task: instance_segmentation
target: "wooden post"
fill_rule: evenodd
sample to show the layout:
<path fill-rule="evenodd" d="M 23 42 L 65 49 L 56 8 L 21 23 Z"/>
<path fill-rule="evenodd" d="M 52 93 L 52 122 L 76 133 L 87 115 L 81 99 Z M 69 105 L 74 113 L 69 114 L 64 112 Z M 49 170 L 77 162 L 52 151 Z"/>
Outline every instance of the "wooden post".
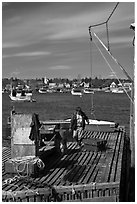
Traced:
<path fill-rule="evenodd" d="M 131 92 L 131 96 L 130 111 L 130 141 L 131 157 L 131 168 L 133 167 L 134 169 L 135 165 L 135 107 L 134 92 L 134 78 L 132 82 Z M 135 25 L 134 23 L 130 25 L 130 29 L 132 29 L 135 33 Z M 134 71 L 135 69 L 135 58 L 134 60 Z M 134 43 L 133 41 L 133 45 L 134 46 L 135 46 Z M 133 40 L 135 39 L 135 35 L 134 38 Z"/>

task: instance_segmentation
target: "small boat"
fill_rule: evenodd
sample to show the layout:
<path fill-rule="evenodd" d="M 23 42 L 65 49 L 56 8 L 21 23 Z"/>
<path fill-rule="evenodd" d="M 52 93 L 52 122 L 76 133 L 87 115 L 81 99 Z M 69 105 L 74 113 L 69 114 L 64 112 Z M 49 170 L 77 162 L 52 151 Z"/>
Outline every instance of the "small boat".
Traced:
<path fill-rule="evenodd" d="M 16 90 L 12 89 L 14 90 L 11 90 L 11 92 L 9 96 L 12 101 L 23 102 L 28 101 L 26 102 L 31 102 L 36 101 L 32 99 L 31 96 L 25 94 L 25 91 L 22 91 L 22 93 L 17 93 Z"/>
<path fill-rule="evenodd" d="M 47 89 L 47 93 L 54 93 L 57 92 L 53 89 Z"/>
<path fill-rule="evenodd" d="M 47 88 L 45 87 L 41 87 L 38 91 L 38 92 L 43 94 L 47 93 Z"/>
<path fill-rule="evenodd" d="M 110 90 L 106 90 L 105 93 L 110 93 Z"/>
<path fill-rule="evenodd" d="M 13 101 L 26 101 L 31 102 L 32 100 L 30 96 L 18 96 L 20 97 L 16 96 L 9 95 L 10 99 Z"/>
<path fill-rule="evenodd" d="M 109 131 L 107 130 L 111 131 L 118 127 L 119 125 L 120 124 L 111 121 L 97 120 L 89 119 L 89 123 L 88 125 L 86 121 L 86 128 L 87 130 L 98 131 L 107 131 L 105 130 Z M 65 120 L 66 122 L 70 122 L 71 120 L 70 118 Z"/>
<path fill-rule="evenodd" d="M 23 89 L 21 90 L 17 90 L 17 96 L 21 96 L 23 91 L 24 93 L 25 91 L 25 95 L 28 96 L 32 96 L 32 90 L 30 89 L 31 90 L 27 89 Z"/>
<path fill-rule="evenodd" d="M 71 91 L 71 94 L 74 95 L 82 96 L 83 95 L 82 90 L 77 88 L 73 88 Z"/>
<path fill-rule="evenodd" d="M 30 89 L 26 89 L 25 92 L 27 96 L 32 96 L 32 90 Z"/>
<path fill-rule="evenodd" d="M 124 93 L 124 90 L 119 88 L 114 88 L 116 89 L 112 89 L 111 92 L 114 93 Z"/>
<path fill-rule="evenodd" d="M 89 88 L 86 88 L 83 90 L 84 94 L 94 94 L 94 91 L 93 90 Z"/>

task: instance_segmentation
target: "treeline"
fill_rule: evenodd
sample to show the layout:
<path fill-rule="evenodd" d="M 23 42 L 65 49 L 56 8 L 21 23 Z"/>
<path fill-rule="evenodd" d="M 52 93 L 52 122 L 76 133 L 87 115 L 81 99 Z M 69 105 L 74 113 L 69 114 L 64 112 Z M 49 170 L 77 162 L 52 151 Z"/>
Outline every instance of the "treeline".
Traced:
<path fill-rule="evenodd" d="M 89 83 L 90 87 L 96 88 L 100 88 L 109 87 L 112 82 L 115 82 L 115 84 L 119 84 L 120 81 L 122 83 L 131 82 L 127 79 L 109 79 L 111 78 L 105 79 L 101 79 L 96 77 L 93 79 L 86 77 L 87 78 L 77 79 L 72 79 L 72 80 L 65 78 L 58 78 L 48 79 L 48 83 L 65 84 L 70 84 L 71 87 L 74 83 L 76 83 L 82 86 L 85 83 Z M 17 86 L 18 84 L 25 85 L 25 84 L 31 86 L 31 87 L 35 87 L 44 85 L 44 78 L 28 79 L 23 79 L 13 78 L 7 79 L 9 78 L 3 78 L 2 81 L 2 87 L 6 87 L 7 84 L 11 84 L 11 81 L 14 86 Z"/>

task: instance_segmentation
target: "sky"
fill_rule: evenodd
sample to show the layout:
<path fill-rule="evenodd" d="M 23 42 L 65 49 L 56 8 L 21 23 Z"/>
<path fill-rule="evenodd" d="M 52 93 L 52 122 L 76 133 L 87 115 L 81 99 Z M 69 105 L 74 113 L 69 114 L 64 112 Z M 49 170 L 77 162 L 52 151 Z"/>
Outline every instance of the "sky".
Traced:
<path fill-rule="evenodd" d="M 101 44 L 93 34 L 96 33 L 104 44 L 107 45 L 107 39 L 106 26 L 104 25 L 92 28 L 93 41 L 90 41 L 89 30 L 88 26 L 104 22 L 108 19 L 117 2 L 11 2 L 4 2 L 2 6 L 2 77 L 5 78 L 16 77 L 22 79 L 41 78 L 46 76 L 48 78 L 66 78 L 73 79 L 79 77 L 83 78 L 87 77 L 110 78 L 127 78 L 102 46 Z M 134 57 L 134 48 L 132 44 L 134 33 L 130 26 L 134 21 L 134 2 L 120 2 L 108 22 L 109 36 L 110 50 L 112 54 L 133 79 L 134 73 L 133 67 Z"/>

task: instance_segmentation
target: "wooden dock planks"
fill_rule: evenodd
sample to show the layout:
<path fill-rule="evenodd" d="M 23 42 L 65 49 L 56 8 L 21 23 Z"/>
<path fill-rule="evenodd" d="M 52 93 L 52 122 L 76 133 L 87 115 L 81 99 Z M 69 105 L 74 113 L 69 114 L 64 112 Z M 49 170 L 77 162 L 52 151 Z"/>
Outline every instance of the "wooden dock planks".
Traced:
<path fill-rule="evenodd" d="M 78 149 L 75 142 L 68 142 L 68 153 L 64 155 L 60 156 L 55 160 L 50 161 L 47 165 L 47 167 L 45 171 L 45 175 L 33 179 L 35 185 L 35 181 L 36 182 L 40 183 L 46 186 L 46 184 L 50 185 L 59 186 L 66 186 L 86 184 L 95 183 L 104 183 L 119 182 L 120 180 L 122 154 L 123 154 L 124 137 L 124 133 L 120 132 L 97 132 L 85 131 L 83 135 L 83 139 L 94 139 L 107 140 L 107 150 L 103 152 L 99 151 L 90 151 L 86 149 Z M 14 182 L 15 185 L 3 186 L 3 190 L 6 191 L 13 190 L 11 191 L 20 190 L 24 190 L 24 184 L 23 180 Z M 7 158 L 6 153 L 10 158 L 10 151 L 3 147 L 3 160 L 2 167 Z M 26 188 L 34 190 L 35 186 L 33 182 L 27 185 L 26 183 Z M 91 192 L 97 196 L 103 196 L 102 190 L 97 192 Z M 6 178 L 3 172 L 3 179 Z M 108 190 L 108 196 L 110 193 Z M 33 197 L 31 200 L 35 200 Z"/>

